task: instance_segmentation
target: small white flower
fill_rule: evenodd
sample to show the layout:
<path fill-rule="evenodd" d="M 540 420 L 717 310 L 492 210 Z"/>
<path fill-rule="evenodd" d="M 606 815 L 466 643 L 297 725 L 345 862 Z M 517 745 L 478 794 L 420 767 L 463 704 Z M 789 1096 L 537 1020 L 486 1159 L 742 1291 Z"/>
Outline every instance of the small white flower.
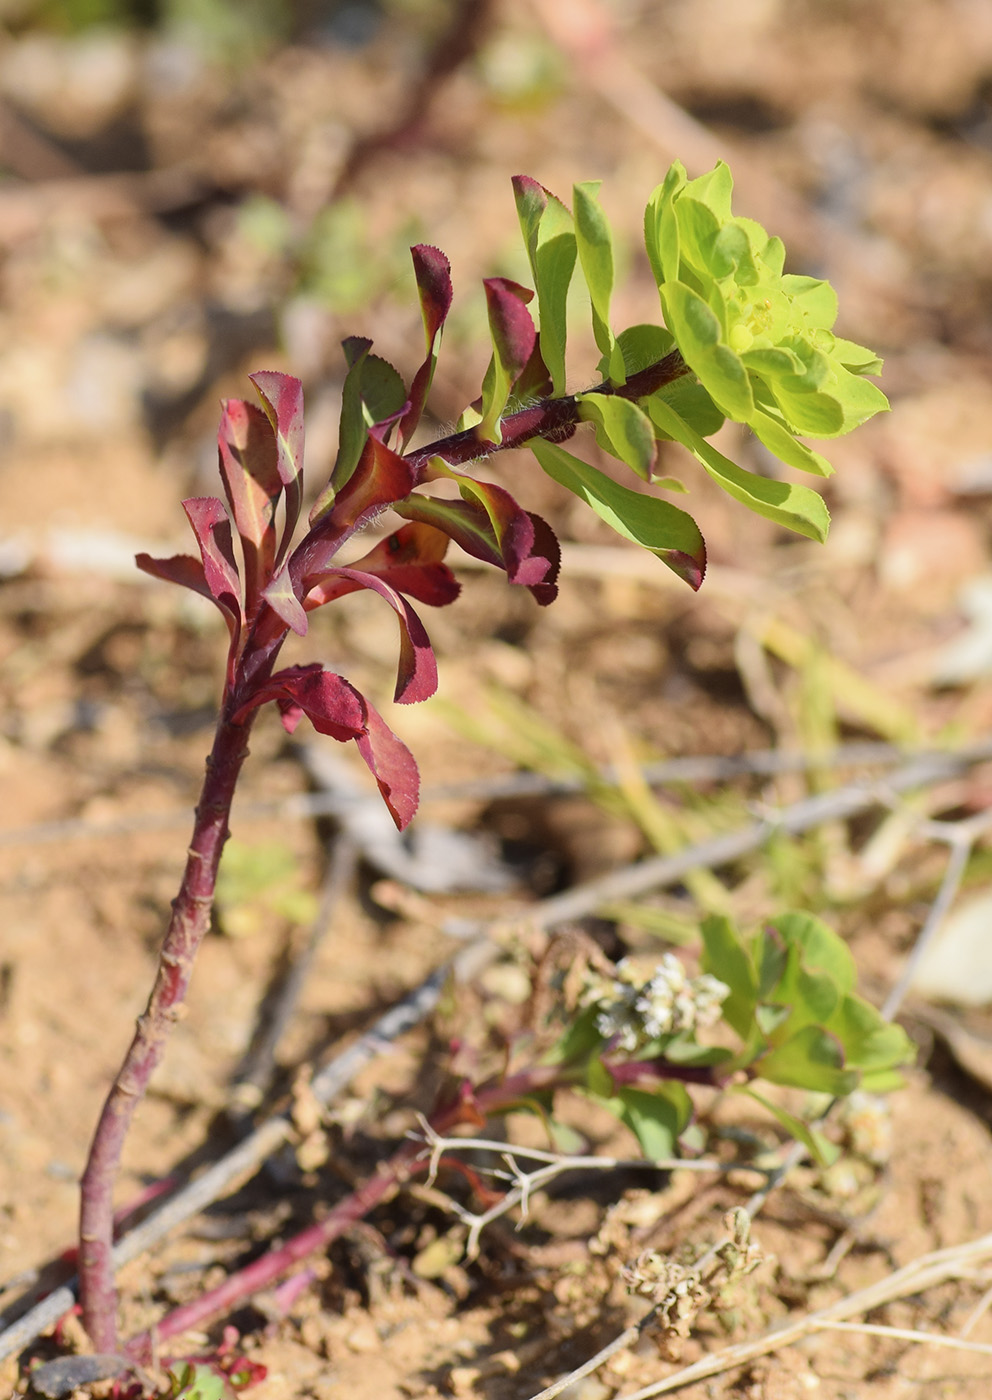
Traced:
<path fill-rule="evenodd" d="M 595 1021 L 600 1034 L 628 1053 L 634 1053 L 642 1044 L 679 1032 L 712 1025 L 720 1019 L 722 1003 L 730 988 L 708 973 L 689 979 L 683 964 L 673 953 L 665 953 L 651 978 L 645 980 L 627 958 L 617 964 L 615 980 L 598 996 L 599 1010 Z"/>

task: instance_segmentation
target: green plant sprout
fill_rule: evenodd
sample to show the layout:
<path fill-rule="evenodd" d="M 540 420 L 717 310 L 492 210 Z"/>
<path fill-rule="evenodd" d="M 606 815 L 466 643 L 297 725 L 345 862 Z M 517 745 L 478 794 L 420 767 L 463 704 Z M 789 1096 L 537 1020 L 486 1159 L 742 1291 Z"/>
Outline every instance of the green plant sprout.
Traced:
<path fill-rule="evenodd" d="M 409 386 L 364 338 L 348 338 L 337 458 L 296 541 L 303 501 L 304 397 L 298 380 L 269 370 L 251 376 L 262 406 L 232 399 L 224 405 L 218 441 L 224 498 L 198 497 L 183 502 L 200 553 L 158 560 L 139 555 L 139 568 L 213 599 L 230 634 L 223 694 L 185 868 L 150 999 L 100 1117 L 82 1183 L 79 1265 L 84 1324 L 98 1352 L 117 1350 L 116 1297 L 111 1260 L 114 1185 L 127 1131 L 185 998 L 196 953 L 209 924 L 233 795 L 259 708 L 272 701 L 290 733 L 305 715 L 319 732 L 356 745 L 400 829 L 418 808 L 419 778 L 413 755 L 350 681 L 317 661 L 275 669 L 288 634 L 306 635 L 309 612 L 361 589 L 376 593 L 398 618 L 400 655 L 394 700 L 406 704 L 430 698 L 437 686 L 436 662 L 426 630 L 410 600 L 436 606 L 453 602 L 460 588 L 444 559 L 450 542 L 502 571 L 544 606 L 555 598 L 561 550 L 547 521 L 521 507 L 503 486 L 471 474 L 471 463 L 526 445 L 546 473 L 697 590 L 707 569 L 704 539 L 693 517 L 658 494 L 666 485 L 655 477 L 659 442 L 679 441 L 721 487 L 750 511 L 817 541 L 825 537 L 829 519 L 823 499 L 809 487 L 755 474 L 725 458 L 708 440 L 727 418 L 745 424 L 784 464 L 824 477 L 828 462 L 801 439 L 844 434 L 887 405 L 866 377 L 881 367 L 873 353 L 833 334 L 837 298 L 826 282 L 783 273 L 784 248 L 758 225 L 730 213 L 731 177 L 725 164 L 691 182 L 677 163 L 647 203 L 645 242 L 666 322 L 613 331 L 610 308 L 614 277 L 613 239 L 594 181 L 574 186 L 574 212 L 529 176 L 512 182 L 533 288 L 499 277 L 484 281 L 492 352 L 479 398 L 452 434 L 415 446 L 453 296 L 448 260 L 427 244 L 411 250 L 425 333 L 425 355 Z M 710 975 L 728 987 L 722 1017 L 744 1041 L 740 1054 L 696 1046 L 687 1023 L 672 1023 L 625 1061 L 603 1049 L 599 1010 L 584 1025 L 590 1091 L 619 1102 L 652 1150 L 644 1123 L 660 1121 L 675 1135 L 688 1116 L 685 1082 L 715 1082 L 732 1071 L 844 1093 L 867 1075 L 887 1073 L 906 1048 L 884 1034 L 853 995 L 826 940 L 779 924 L 776 939 L 753 945 L 706 934 Z M 588 288 L 601 381 L 584 393 L 566 392 L 567 295 L 576 268 Z M 562 446 L 589 423 L 600 450 L 634 472 L 639 488 L 623 485 Z M 390 510 L 404 522 L 357 557 L 338 557 L 354 535 Z M 715 1014 L 714 984 L 696 984 L 696 1024 Z M 506 1082 L 490 1092 L 492 1102 L 515 1100 L 524 1085 Z M 666 1104 L 663 1114 L 641 1109 L 644 1092 Z M 550 1085 L 564 1070 L 549 1063 L 536 1078 Z"/>

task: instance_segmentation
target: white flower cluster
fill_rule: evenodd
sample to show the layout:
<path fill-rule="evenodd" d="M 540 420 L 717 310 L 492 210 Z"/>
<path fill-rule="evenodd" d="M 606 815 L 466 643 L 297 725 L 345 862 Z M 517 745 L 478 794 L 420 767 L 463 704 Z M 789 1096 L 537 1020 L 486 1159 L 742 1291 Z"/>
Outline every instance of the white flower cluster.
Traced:
<path fill-rule="evenodd" d="M 682 1031 L 690 1031 L 715 1024 L 720 1019 L 722 1002 L 729 994 L 730 987 L 708 973 L 689 979 L 681 961 L 673 953 L 666 953 L 647 982 L 626 958 L 617 965 L 615 977 L 598 997 L 597 1030 L 627 1053 L 632 1053 L 646 1042 Z"/>

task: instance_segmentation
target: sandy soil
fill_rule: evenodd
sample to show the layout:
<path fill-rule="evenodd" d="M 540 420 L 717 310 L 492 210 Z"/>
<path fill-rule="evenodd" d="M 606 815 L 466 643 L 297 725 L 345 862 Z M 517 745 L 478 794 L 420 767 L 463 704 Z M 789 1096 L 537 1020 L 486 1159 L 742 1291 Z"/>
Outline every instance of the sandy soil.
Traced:
<path fill-rule="evenodd" d="M 0 186 L 0 652 L 0 882 L 0 1305 L 7 1307 L 72 1241 L 87 1137 L 147 992 L 208 745 L 224 647 L 214 618 L 129 567 L 133 547 L 183 548 L 180 497 L 211 490 L 217 399 L 246 393 L 251 369 L 285 366 L 306 380 L 311 471 L 333 453 L 344 334 L 364 333 L 408 375 L 423 351 L 404 249 L 425 238 L 450 254 L 459 298 L 438 375 L 434 412 L 451 420 L 477 392 L 484 361 L 479 276 L 521 274 L 509 177 L 523 169 L 567 197 L 572 181 L 602 176 L 605 203 L 634 245 L 644 201 L 675 155 L 697 173 L 725 155 L 737 175 L 738 208 L 786 236 L 795 269 L 830 276 L 840 292 L 845 334 L 882 350 L 893 412 L 833 447 L 830 543 L 816 548 L 741 514 L 670 454 L 710 546 L 712 573 L 696 598 L 661 568 L 595 551 L 615 543 L 521 461 L 505 466 L 511 485 L 569 544 L 560 600 L 547 612 L 467 566 L 459 604 L 430 619 L 447 705 L 391 710 L 393 623 L 360 598 L 314 629 L 321 655 L 339 655 L 417 753 L 428 787 L 513 771 L 490 689 L 518 698 L 590 760 L 722 753 L 856 737 L 916 742 L 981 738 L 992 714 L 987 668 L 948 676 L 945 648 L 967 628 L 961 588 L 989 571 L 992 428 L 992 11 L 980 0 L 880 0 L 871 7 L 806 0 L 520 4 L 499 0 L 449 72 L 430 71 L 449 5 L 415 21 L 400 5 L 363 46 L 345 48 L 336 29 L 224 65 L 184 43 L 111 31 L 68 38 L 15 26 L 0 39 L 0 110 L 7 177 Z M 474 1264 L 459 1257 L 464 1231 L 436 1192 L 404 1190 L 317 1262 L 309 1288 L 261 1296 L 175 1352 L 208 1350 L 233 1320 L 243 1351 L 268 1369 L 257 1400 L 466 1396 L 525 1400 L 601 1346 L 645 1310 L 620 1284 L 619 1268 L 647 1248 L 678 1256 L 712 1242 L 749 1184 L 676 1173 L 667 1181 L 605 1175 L 541 1195 L 519 1233 L 513 1216 L 488 1228 Z M 651 1335 L 568 1393 L 576 1400 L 628 1395 L 698 1357 L 857 1290 L 928 1252 L 992 1232 L 992 1092 L 982 1011 L 953 1014 L 973 1053 L 955 1056 L 925 1005 L 910 1001 L 905 1016 L 921 1060 L 891 1102 L 891 1146 L 880 1161 L 831 1182 L 803 1167 L 772 1195 L 753 1231 L 767 1257 L 730 1309 L 705 1311 L 676 1363 Z M 302 1067 L 324 1062 L 452 951 L 440 925 L 454 915 L 521 918 L 532 898 L 635 858 L 650 847 L 635 821 L 580 798 L 432 801 L 429 818 L 498 837 L 522 860 L 507 895 L 404 896 L 364 869 L 320 947 L 278 1056 L 266 1107 L 280 1103 Z M 285 1151 L 240 1189 L 121 1274 L 126 1330 L 142 1328 L 327 1208 L 382 1159 L 429 1101 L 455 1036 L 485 1064 L 522 1026 L 527 939 L 364 1074 L 327 1116 L 324 1152 Z M 231 1145 L 231 1083 L 301 936 L 284 903 L 263 891 L 250 915 L 233 910 L 204 948 L 186 1015 L 128 1144 L 120 1202 L 166 1176 L 181 1178 Z M 821 910 L 853 943 L 868 996 L 884 999 L 938 888 L 943 855 L 877 817 L 817 833 L 720 873 L 744 921 L 796 900 Z M 691 1398 L 985 1397 L 990 1356 L 857 1333 L 816 1332 L 799 1345 L 679 1392 Z M 273 717 L 265 717 L 245 775 L 235 836 L 264 850 L 284 847 L 295 891 L 319 889 L 329 833 L 312 821 L 260 817 L 249 804 L 304 791 L 307 775 Z M 809 784 L 795 775 L 666 794 L 679 840 L 803 795 Z M 972 1317 L 989 1279 L 981 1271 L 874 1310 L 870 1322 L 952 1336 Z M 990 774 L 980 770 L 917 801 L 930 815 L 963 815 L 987 804 Z M 586 925 L 608 954 L 659 945 L 630 912 Z M 617 322 L 657 315 L 645 265 L 632 253 Z M 579 1114 L 589 1151 L 632 1153 L 633 1141 Z M 865 680 L 860 692 L 823 669 L 827 652 Z M 685 891 L 653 903 L 670 918 L 694 912 Z M 24 1384 L 14 1358 L 0 1364 L 0 1387 Z M 992 1321 L 980 1315 L 968 1337 L 992 1345 Z M 703 1124 L 727 1124 L 720 1108 L 701 1104 Z M 412 104 L 417 118 L 376 142 Z M 18 1359 L 56 1354 L 41 1340 Z M 988 876 L 980 849 L 968 882 Z M 811 644 L 797 664 L 787 638 Z M 468 1203 L 465 1183 L 440 1183 Z"/>

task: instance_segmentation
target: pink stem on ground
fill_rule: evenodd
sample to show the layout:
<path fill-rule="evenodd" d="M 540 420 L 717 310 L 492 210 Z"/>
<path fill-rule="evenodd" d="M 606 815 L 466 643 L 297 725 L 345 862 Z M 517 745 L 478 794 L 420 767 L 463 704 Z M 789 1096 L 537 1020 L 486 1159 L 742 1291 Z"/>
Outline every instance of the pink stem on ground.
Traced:
<path fill-rule="evenodd" d="M 197 1328 L 267 1287 L 308 1256 L 328 1246 L 382 1202 L 410 1176 L 429 1167 L 429 1154 L 420 1140 L 404 1143 L 365 1183 L 333 1207 L 325 1217 L 231 1276 L 217 1287 L 167 1314 L 152 1331 L 138 1334 L 126 1344 L 126 1354 L 133 1360 L 147 1365 L 155 1347 L 170 1338 Z M 546 1089 L 575 1080 L 574 1071 L 564 1066 L 536 1065 L 503 1080 L 463 1095 L 431 1116 L 431 1128 L 441 1137 L 466 1121 L 480 1127 L 486 1117 Z"/>
<path fill-rule="evenodd" d="M 109 1354 L 117 1349 L 116 1296 L 112 1264 L 113 1220 L 113 1191 L 125 1140 L 133 1115 L 163 1054 L 169 1034 L 179 1018 L 191 978 L 196 953 L 209 924 L 219 861 L 228 835 L 228 820 L 236 782 L 248 750 L 248 736 L 254 712 L 240 725 L 233 724 L 222 711 L 206 771 L 185 870 L 162 947 L 156 979 L 144 1014 L 139 1018 L 134 1037 L 104 1105 L 81 1182 L 79 1276 L 84 1325 L 96 1351 Z"/>

